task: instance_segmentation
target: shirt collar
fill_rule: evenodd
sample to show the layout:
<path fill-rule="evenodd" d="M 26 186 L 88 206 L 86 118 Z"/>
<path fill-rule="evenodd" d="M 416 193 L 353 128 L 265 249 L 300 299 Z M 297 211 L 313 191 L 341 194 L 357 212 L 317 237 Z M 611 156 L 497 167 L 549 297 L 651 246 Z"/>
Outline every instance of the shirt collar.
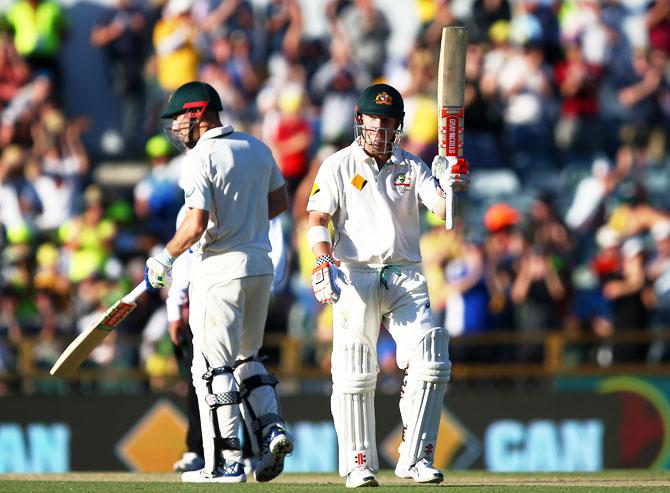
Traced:
<path fill-rule="evenodd" d="M 229 134 L 234 131 L 232 125 L 228 124 L 222 126 L 209 129 L 202 135 L 199 141 L 221 137 Z"/>
<path fill-rule="evenodd" d="M 354 141 L 352 145 L 354 152 L 355 161 L 364 163 L 372 166 L 372 165 L 376 166 L 376 162 L 375 159 L 368 155 L 363 149 L 357 141 Z M 403 160 L 403 153 L 402 149 L 398 146 L 396 146 L 391 155 L 387 163 L 390 162 L 392 164 L 400 164 Z"/>

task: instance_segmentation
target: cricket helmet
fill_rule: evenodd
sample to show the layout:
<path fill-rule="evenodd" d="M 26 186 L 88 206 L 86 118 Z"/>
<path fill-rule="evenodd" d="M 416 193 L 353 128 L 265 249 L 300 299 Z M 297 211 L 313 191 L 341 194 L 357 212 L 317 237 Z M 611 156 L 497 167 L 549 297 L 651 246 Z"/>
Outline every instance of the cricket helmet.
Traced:
<path fill-rule="evenodd" d="M 182 85 L 173 92 L 169 98 L 167 104 L 160 116 L 165 119 L 174 117 L 180 114 L 192 111 L 196 111 L 202 113 L 207 109 L 217 111 L 223 110 L 220 97 L 214 88 L 209 84 L 198 81 L 192 81 Z"/>
<path fill-rule="evenodd" d="M 402 133 L 404 114 L 404 105 L 401 93 L 388 84 L 379 83 L 367 87 L 359 96 L 355 111 L 354 126 L 356 140 L 368 153 L 373 154 L 379 153 L 383 149 L 382 154 L 389 154 L 398 146 Z M 366 127 L 363 123 L 363 115 L 392 118 L 398 120 L 394 128 L 376 127 Z"/>

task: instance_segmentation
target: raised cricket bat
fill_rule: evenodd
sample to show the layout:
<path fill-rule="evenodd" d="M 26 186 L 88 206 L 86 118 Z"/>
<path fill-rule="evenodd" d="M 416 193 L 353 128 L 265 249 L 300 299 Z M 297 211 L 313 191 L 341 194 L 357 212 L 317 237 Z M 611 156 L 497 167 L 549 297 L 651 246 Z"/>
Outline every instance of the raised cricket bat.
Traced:
<path fill-rule="evenodd" d="M 438 92 L 437 96 L 438 114 L 438 153 L 442 156 L 449 156 L 462 157 L 463 151 L 464 103 L 465 69 L 467 38 L 467 29 L 463 27 L 451 26 L 442 28 L 441 44 L 438 74 Z M 455 197 L 452 189 L 444 190 L 446 197 L 446 215 L 445 226 L 448 231 L 454 228 L 454 222 Z"/>
<path fill-rule="evenodd" d="M 114 328 L 118 326 L 137 306 L 135 300 L 147 289 L 144 281 L 115 303 L 93 324 L 79 335 L 65 350 L 50 370 L 51 375 L 64 378 L 71 376 L 86 358 Z"/>

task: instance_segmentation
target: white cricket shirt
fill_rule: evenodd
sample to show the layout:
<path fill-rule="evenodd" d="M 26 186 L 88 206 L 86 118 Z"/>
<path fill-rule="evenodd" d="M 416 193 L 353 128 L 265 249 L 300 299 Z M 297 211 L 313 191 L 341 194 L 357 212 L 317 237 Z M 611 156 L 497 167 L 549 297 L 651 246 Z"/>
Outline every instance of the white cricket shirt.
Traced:
<path fill-rule="evenodd" d="M 434 210 L 438 200 L 445 200 L 440 196 L 438 184 L 427 165 L 418 157 L 397 147 L 388 162 L 379 170 L 375 160 L 366 154 L 359 144 L 355 142 L 332 155 L 323 162 L 317 174 L 307 206 L 307 211 L 317 211 L 330 214 L 335 228 L 334 257 L 345 262 L 377 265 L 421 263 L 419 244 L 420 230 L 419 203 L 423 203 L 429 210 Z"/>
<path fill-rule="evenodd" d="M 187 207 L 209 211 L 209 221 L 206 231 L 193 249 L 196 254 L 202 256 L 232 253 L 266 259 L 267 263 L 251 263 L 237 266 L 233 260 L 231 269 L 241 272 L 229 272 L 228 278 L 249 275 L 272 274 L 272 265 L 267 254 L 271 249 L 268 237 L 269 224 L 268 211 L 268 193 L 282 187 L 284 181 L 269 148 L 259 140 L 245 133 L 234 131 L 230 124 L 209 130 L 202 135 L 195 147 L 188 152 L 183 162 L 185 203 Z"/>

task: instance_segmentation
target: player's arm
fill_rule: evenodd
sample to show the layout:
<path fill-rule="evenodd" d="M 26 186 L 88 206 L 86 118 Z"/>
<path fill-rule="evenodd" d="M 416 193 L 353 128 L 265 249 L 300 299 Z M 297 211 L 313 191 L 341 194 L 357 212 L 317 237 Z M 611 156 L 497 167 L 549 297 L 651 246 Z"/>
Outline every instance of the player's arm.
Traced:
<path fill-rule="evenodd" d="M 328 226 L 331 217 L 330 214 L 318 211 L 310 211 L 308 218 L 309 229 L 308 232 L 308 241 L 313 252 L 317 258 L 323 255 L 328 255 L 332 256 L 332 245 Z"/>
<path fill-rule="evenodd" d="M 270 220 L 273 219 L 280 214 L 288 209 L 288 195 L 286 185 L 284 184 L 277 189 L 269 192 L 268 197 L 268 215 Z"/>
<path fill-rule="evenodd" d="M 206 229 L 209 219 L 209 211 L 195 208 L 189 208 L 182 223 L 173 237 L 166 246 L 167 253 L 175 259 L 199 240 Z"/>

